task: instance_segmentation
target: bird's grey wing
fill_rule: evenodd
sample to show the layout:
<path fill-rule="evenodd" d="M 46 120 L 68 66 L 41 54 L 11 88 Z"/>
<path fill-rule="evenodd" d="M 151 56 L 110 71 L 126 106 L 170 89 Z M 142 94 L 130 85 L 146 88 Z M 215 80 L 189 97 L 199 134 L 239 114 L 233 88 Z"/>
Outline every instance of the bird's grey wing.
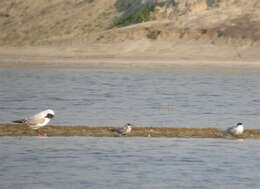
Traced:
<path fill-rule="evenodd" d="M 33 118 L 27 119 L 25 123 L 29 125 L 35 125 L 44 123 L 45 119 L 43 118 L 31 117 Z"/>
<path fill-rule="evenodd" d="M 35 116 L 30 117 L 30 119 L 40 119 L 45 117 L 45 114 L 42 113 L 44 112 L 40 112 L 40 113 L 33 115 Z"/>
<path fill-rule="evenodd" d="M 233 135 L 235 130 L 235 129 L 234 125 L 233 127 L 230 127 L 226 129 L 226 134 L 230 134 Z"/>
<path fill-rule="evenodd" d="M 111 129 L 111 131 L 119 134 L 122 134 L 122 128 L 120 129 Z"/>
<path fill-rule="evenodd" d="M 14 123 L 25 123 L 26 121 L 26 119 L 19 119 L 21 120 L 17 120 L 11 121 Z"/>
<path fill-rule="evenodd" d="M 225 129 L 219 129 L 219 132 L 223 134 L 227 134 L 231 132 L 230 131 L 232 127 Z"/>
<path fill-rule="evenodd" d="M 121 134 L 125 135 L 127 131 L 127 128 L 124 127 L 120 129 Z"/>
<path fill-rule="evenodd" d="M 117 129 L 116 132 L 120 134 L 124 133 L 123 132 L 123 130 L 121 129 Z"/>

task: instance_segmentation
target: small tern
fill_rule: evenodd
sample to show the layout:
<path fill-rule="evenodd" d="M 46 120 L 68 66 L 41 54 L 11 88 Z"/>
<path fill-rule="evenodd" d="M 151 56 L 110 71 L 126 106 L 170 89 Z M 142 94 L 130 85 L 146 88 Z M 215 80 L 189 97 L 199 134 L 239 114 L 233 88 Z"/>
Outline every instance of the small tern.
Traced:
<path fill-rule="evenodd" d="M 244 131 L 244 128 L 243 123 L 240 122 L 236 124 L 236 125 L 229 128 L 223 131 L 224 134 L 229 134 L 236 137 L 237 136 L 241 135 Z"/>
<path fill-rule="evenodd" d="M 131 133 L 133 125 L 129 123 L 125 124 L 122 128 L 118 129 L 113 129 L 110 131 L 115 132 L 119 134 L 121 135 L 119 136 L 123 135 L 126 135 Z"/>

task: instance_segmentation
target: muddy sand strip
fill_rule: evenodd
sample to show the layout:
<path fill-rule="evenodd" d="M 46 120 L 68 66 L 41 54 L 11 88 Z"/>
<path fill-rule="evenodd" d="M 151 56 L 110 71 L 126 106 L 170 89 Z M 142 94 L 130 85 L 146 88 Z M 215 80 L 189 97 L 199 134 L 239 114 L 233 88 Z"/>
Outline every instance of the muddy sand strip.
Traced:
<path fill-rule="evenodd" d="M 174 128 L 146 127 L 134 127 L 130 135 L 122 136 L 121 137 L 164 137 L 185 138 L 232 138 L 229 134 L 222 134 L 218 129 L 214 128 Z M 47 134 L 48 137 L 55 136 L 82 136 L 105 137 L 120 137 L 120 134 L 110 131 L 114 129 L 118 129 L 118 127 L 106 126 L 107 127 L 89 126 L 47 126 L 40 129 L 41 132 Z M 37 134 L 35 131 L 24 125 L 4 124 L 0 124 L 0 136 L 36 136 Z M 246 129 L 244 133 L 238 138 L 245 138 L 260 139 L 260 129 Z"/>

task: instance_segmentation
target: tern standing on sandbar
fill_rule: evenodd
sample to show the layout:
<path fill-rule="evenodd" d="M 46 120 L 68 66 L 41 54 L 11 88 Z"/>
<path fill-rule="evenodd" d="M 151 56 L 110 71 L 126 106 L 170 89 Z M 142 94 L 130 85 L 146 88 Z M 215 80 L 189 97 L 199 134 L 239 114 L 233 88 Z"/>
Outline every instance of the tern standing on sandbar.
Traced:
<path fill-rule="evenodd" d="M 39 136 L 43 136 L 41 132 L 38 130 L 42 127 L 43 127 L 48 124 L 50 120 L 54 117 L 55 114 L 53 110 L 49 109 L 44 111 L 43 111 L 29 118 L 22 119 L 20 120 L 12 121 L 15 123 L 24 124 L 35 130 L 38 134 Z"/>
<path fill-rule="evenodd" d="M 132 127 L 133 125 L 129 123 L 125 124 L 127 125 L 123 125 L 125 126 L 119 129 L 114 129 L 110 131 L 115 132 L 119 134 L 121 135 L 119 136 L 123 135 L 126 135 L 131 133 L 132 129 Z"/>
<path fill-rule="evenodd" d="M 227 129 L 222 133 L 226 134 L 227 133 L 231 135 L 236 137 L 242 134 L 244 130 L 244 127 L 242 123 L 240 122 L 238 123 L 234 126 Z"/>

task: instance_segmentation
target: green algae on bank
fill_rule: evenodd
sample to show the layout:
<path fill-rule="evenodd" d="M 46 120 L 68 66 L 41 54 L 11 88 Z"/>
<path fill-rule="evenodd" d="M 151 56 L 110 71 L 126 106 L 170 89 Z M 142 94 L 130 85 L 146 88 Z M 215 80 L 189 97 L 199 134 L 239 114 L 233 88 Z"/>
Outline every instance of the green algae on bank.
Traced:
<path fill-rule="evenodd" d="M 229 134 L 222 134 L 218 129 L 214 128 L 171 128 L 149 127 L 137 127 L 133 128 L 131 134 L 125 136 L 130 137 L 159 137 L 192 138 L 232 138 Z M 83 136 L 106 137 L 117 137 L 121 135 L 111 131 L 113 129 L 117 129 L 116 127 L 108 126 L 104 127 L 92 126 L 47 126 L 40 129 L 41 132 L 47 134 L 47 136 Z M 35 130 L 31 129 L 27 126 L 23 125 L 5 124 L 0 124 L 0 136 L 36 136 L 37 134 Z M 246 129 L 244 133 L 238 138 L 245 138 L 260 139 L 260 130 L 256 129 Z"/>

